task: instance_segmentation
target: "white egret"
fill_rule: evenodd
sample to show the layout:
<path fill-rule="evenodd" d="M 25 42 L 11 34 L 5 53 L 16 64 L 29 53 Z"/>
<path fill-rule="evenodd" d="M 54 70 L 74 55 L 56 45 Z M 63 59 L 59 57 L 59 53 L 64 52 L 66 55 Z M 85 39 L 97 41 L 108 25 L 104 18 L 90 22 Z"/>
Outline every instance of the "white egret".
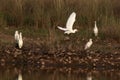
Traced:
<path fill-rule="evenodd" d="M 23 44 L 22 33 L 20 32 L 19 36 L 18 47 L 21 48 L 22 48 Z"/>
<path fill-rule="evenodd" d="M 94 30 L 94 34 L 97 38 L 98 34 L 98 30 L 96 22 L 96 20 L 94 26 L 93 32 Z"/>
<path fill-rule="evenodd" d="M 19 37 L 19 35 L 18 30 L 17 32 L 16 30 L 14 35 L 16 43 L 18 43 Z"/>
<path fill-rule="evenodd" d="M 76 15 L 75 11 L 74 13 L 73 11 L 72 13 L 69 17 L 66 24 L 66 28 L 63 28 L 59 26 L 58 25 L 58 29 L 65 31 L 64 33 L 67 34 L 74 33 L 78 30 L 77 29 L 73 29 L 73 25 L 75 21 Z"/>
<path fill-rule="evenodd" d="M 18 80 L 22 80 L 22 75 L 20 73 L 18 76 Z"/>
<path fill-rule="evenodd" d="M 86 50 L 90 48 L 93 43 L 91 37 L 88 42 L 86 44 L 84 49 Z"/>

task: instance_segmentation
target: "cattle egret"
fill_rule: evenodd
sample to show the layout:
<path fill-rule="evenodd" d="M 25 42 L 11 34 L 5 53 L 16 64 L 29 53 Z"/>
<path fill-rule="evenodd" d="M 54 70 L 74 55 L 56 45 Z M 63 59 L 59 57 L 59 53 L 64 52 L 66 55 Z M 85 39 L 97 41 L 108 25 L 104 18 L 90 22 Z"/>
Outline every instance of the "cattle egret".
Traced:
<path fill-rule="evenodd" d="M 69 17 L 66 24 L 66 28 L 61 28 L 63 27 L 58 26 L 58 29 L 65 31 L 64 33 L 67 34 L 74 33 L 78 30 L 77 29 L 73 29 L 73 25 L 75 21 L 76 15 L 76 13 L 74 11 Z"/>
<path fill-rule="evenodd" d="M 22 75 L 20 73 L 18 76 L 18 80 L 22 80 Z"/>
<path fill-rule="evenodd" d="M 84 49 L 86 50 L 90 48 L 92 44 L 93 43 L 91 37 L 88 42 L 86 44 Z"/>
<path fill-rule="evenodd" d="M 19 35 L 18 47 L 21 48 L 22 48 L 23 44 L 22 35 L 21 31 Z"/>
<path fill-rule="evenodd" d="M 14 35 L 16 43 L 18 43 L 19 38 L 19 34 L 18 31 L 15 31 L 15 35 Z"/>
<path fill-rule="evenodd" d="M 93 28 L 94 34 L 97 38 L 98 34 L 98 30 L 97 25 L 95 20 L 94 30 Z"/>

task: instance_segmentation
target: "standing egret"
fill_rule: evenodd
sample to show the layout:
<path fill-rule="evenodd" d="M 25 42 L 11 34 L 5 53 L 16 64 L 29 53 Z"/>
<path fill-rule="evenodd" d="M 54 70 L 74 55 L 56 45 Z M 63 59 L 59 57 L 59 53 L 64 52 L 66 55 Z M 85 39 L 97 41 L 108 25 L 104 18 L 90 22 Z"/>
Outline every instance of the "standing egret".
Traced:
<path fill-rule="evenodd" d="M 15 31 L 15 35 L 14 35 L 16 43 L 18 43 L 19 38 L 19 34 L 18 31 Z"/>
<path fill-rule="evenodd" d="M 67 34 L 74 33 L 78 30 L 77 29 L 73 29 L 73 25 L 75 21 L 76 15 L 75 11 L 74 13 L 73 11 L 72 13 L 69 17 L 66 24 L 66 28 L 63 28 L 59 26 L 58 25 L 58 29 L 65 31 L 64 33 Z"/>
<path fill-rule="evenodd" d="M 84 49 L 86 50 L 90 48 L 93 43 L 91 37 L 88 42 L 86 44 Z"/>
<path fill-rule="evenodd" d="M 21 31 L 19 35 L 18 47 L 21 48 L 22 48 L 23 44 L 22 35 Z"/>
<path fill-rule="evenodd" d="M 18 80 L 22 80 L 22 75 L 20 73 L 18 76 Z"/>
<path fill-rule="evenodd" d="M 97 25 L 95 20 L 94 30 L 93 28 L 94 34 L 97 38 L 98 34 L 98 30 Z"/>

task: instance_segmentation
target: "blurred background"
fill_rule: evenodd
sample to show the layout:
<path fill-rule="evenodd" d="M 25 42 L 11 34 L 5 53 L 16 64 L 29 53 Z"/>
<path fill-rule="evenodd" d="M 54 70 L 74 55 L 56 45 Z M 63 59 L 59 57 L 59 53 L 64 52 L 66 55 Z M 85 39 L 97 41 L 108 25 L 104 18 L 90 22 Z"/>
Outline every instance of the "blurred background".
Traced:
<path fill-rule="evenodd" d="M 0 31 L 4 33 L 5 32 L 7 31 L 9 35 L 10 33 L 12 36 L 14 32 L 17 28 L 17 30 L 21 30 L 23 32 L 24 36 L 33 37 L 34 35 L 34 37 L 50 35 L 52 38 L 55 37 L 55 33 L 58 35 L 61 31 L 57 29 L 57 25 L 62 26 L 64 27 L 69 16 L 72 12 L 76 12 L 77 16 L 76 17 L 76 21 L 74 25 L 74 28 L 76 28 L 79 30 L 78 35 L 76 33 L 75 37 L 76 36 L 80 35 L 80 37 L 86 37 L 86 38 L 91 36 L 91 34 L 90 34 L 94 26 L 94 22 L 96 19 L 99 30 L 99 36 L 102 38 L 110 38 L 114 39 L 118 41 L 120 40 L 120 1 L 118 0 L 75 0 L 32 0 L 0 0 L 0 26 L 1 30 Z M 9 30 L 4 30 L 5 27 L 10 28 Z"/>

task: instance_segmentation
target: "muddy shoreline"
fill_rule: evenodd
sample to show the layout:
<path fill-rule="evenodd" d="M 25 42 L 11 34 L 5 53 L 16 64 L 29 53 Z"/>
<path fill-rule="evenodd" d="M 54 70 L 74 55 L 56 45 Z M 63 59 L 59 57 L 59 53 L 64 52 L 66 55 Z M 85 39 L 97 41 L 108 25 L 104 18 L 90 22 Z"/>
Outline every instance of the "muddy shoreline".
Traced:
<path fill-rule="evenodd" d="M 113 52 L 114 50 L 110 52 L 111 51 L 105 52 L 103 52 L 99 50 L 90 50 L 86 51 L 82 50 L 70 50 L 66 49 L 62 50 L 56 49 L 56 51 L 53 51 L 53 52 L 48 49 L 44 49 L 44 47 L 43 46 L 33 45 L 32 47 L 28 47 L 31 45 L 25 46 L 21 49 L 22 50 L 16 48 L 12 45 L 13 46 L 7 45 L 5 45 L 0 47 L 0 65 L 3 66 L 9 65 L 14 66 L 34 66 L 43 68 L 48 67 L 61 67 L 82 68 L 101 68 L 116 69 L 120 69 L 120 53 L 118 48 L 117 50 L 119 51 Z"/>

